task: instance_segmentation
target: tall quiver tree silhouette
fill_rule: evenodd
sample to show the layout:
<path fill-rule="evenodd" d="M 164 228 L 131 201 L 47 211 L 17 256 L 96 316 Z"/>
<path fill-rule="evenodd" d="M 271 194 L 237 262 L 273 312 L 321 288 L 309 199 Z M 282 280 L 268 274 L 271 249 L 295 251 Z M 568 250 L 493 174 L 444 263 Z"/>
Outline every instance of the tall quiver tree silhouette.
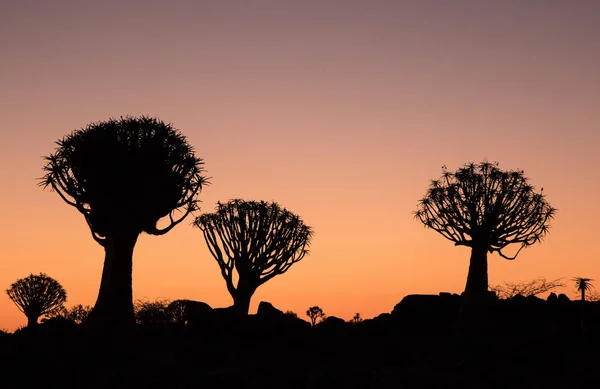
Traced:
<path fill-rule="evenodd" d="M 67 293 L 59 282 L 43 273 L 36 275 L 32 274 L 11 284 L 10 288 L 6 290 L 8 296 L 26 316 L 28 320 L 28 327 L 32 327 L 38 324 L 39 317 L 46 315 L 50 315 L 63 309 L 63 305 L 67 299 Z"/>
<path fill-rule="evenodd" d="M 155 118 L 142 116 L 138 117 L 124 117 L 90 124 L 84 128 L 76 130 L 57 142 L 58 147 L 55 153 L 46 158 L 45 175 L 40 183 L 44 188 L 50 186 L 67 203 L 83 214 L 94 239 L 105 249 L 105 258 L 98 298 L 90 316 L 90 322 L 97 325 L 117 327 L 135 324 L 132 294 L 132 262 L 134 246 L 140 233 L 145 232 L 152 235 L 163 235 L 182 221 L 193 211 L 198 209 L 197 195 L 207 182 L 202 169 L 203 161 L 195 156 L 193 148 L 179 131 Z M 168 215 L 169 223 L 163 228 L 157 228 L 157 222 Z"/>
<path fill-rule="evenodd" d="M 279 274 L 283 274 L 295 263 L 301 260 L 307 254 L 313 234 L 312 229 L 304 224 L 301 218 L 275 203 L 248 201 L 235 199 L 225 203 L 218 203 L 216 212 L 204 214 L 196 218 L 194 224 L 202 231 L 209 250 L 220 266 L 221 272 L 226 282 L 227 288 L 233 299 L 235 312 L 241 315 L 248 315 L 251 298 L 258 287 Z M 234 281 L 234 269 L 237 274 L 237 286 Z"/>
<path fill-rule="evenodd" d="M 498 163 L 493 164 L 485 161 L 478 164 L 468 163 L 452 174 L 444 165 L 442 175 L 438 180 L 433 180 L 424 198 L 419 201 L 415 217 L 428 227 L 436 231 L 459 246 L 471 247 L 470 265 L 465 290 L 464 308 L 484 301 L 488 288 L 488 271 L 487 254 L 497 252 L 502 258 L 514 260 L 522 249 L 541 241 L 548 231 L 550 221 L 554 216 L 556 210 L 548 204 L 542 191 L 536 194 L 522 171 L 503 171 L 498 168 Z M 512 258 L 501 251 L 513 243 L 520 246 Z"/>

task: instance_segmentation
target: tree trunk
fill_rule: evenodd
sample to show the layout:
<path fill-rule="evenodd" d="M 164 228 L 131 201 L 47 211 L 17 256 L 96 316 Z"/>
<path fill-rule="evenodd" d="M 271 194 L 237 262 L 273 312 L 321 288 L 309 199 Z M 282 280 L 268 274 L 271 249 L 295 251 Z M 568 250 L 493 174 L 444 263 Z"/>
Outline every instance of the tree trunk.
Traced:
<path fill-rule="evenodd" d="M 470 297 L 476 299 L 485 298 L 488 290 L 488 273 L 487 252 L 487 248 L 475 246 L 472 249 L 471 253 L 469 270 L 465 290 L 465 294 Z"/>
<path fill-rule="evenodd" d="M 584 321 L 585 309 L 585 290 L 582 290 L 581 292 L 581 296 L 580 315 L 580 324 L 582 335 L 585 331 Z"/>
<path fill-rule="evenodd" d="M 38 325 L 38 320 L 39 316 L 30 315 L 32 316 L 27 316 L 28 322 L 27 327 L 32 328 L 30 327 L 34 327 Z"/>
<path fill-rule="evenodd" d="M 130 326 L 135 324 L 133 305 L 132 280 L 132 269 L 133 251 L 139 234 L 132 234 L 130 235 L 107 238 L 105 249 L 105 259 L 100 288 L 97 300 L 90 317 L 90 323 L 104 327 L 118 328 Z"/>
<path fill-rule="evenodd" d="M 459 331 L 475 334 L 485 327 L 486 306 L 486 302 L 488 294 L 488 281 L 487 248 L 484 246 L 474 246 L 471 252 L 470 263 L 466 286 L 462 299 L 458 320 L 458 327 Z"/>
<path fill-rule="evenodd" d="M 246 277 L 240 275 L 237 287 L 235 291 L 232 295 L 234 302 L 234 309 L 237 314 L 242 316 L 246 316 L 248 315 L 251 299 L 256 290 L 258 286 Z"/>

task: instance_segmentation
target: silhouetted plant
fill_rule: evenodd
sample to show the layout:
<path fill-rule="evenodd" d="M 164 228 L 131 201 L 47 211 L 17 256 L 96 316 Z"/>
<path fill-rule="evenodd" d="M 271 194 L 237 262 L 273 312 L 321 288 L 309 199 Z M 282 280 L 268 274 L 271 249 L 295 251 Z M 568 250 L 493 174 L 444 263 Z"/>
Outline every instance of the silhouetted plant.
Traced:
<path fill-rule="evenodd" d="M 591 281 L 595 281 L 593 279 L 589 278 L 580 277 L 576 277 L 572 279 L 575 283 L 576 290 L 581 294 L 581 300 L 583 303 L 586 299 L 586 293 L 592 290 L 593 288 L 593 284 L 592 286 Z"/>
<path fill-rule="evenodd" d="M 77 324 L 81 324 L 86 321 L 90 314 L 92 309 L 92 307 L 88 305 L 84 306 L 82 304 L 78 304 L 68 308 L 64 306 L 58 309 L 51 314 L 47 315 L 47 319 L 61 318 L 67 319 L 72 321 Z M 42 319 L 44 323 L 46 319 Z"/>
<path fill-rule="evenodd" d="M 285 312 L 285 315 L 295 318 L 298 318 L 298 315 L 294 312 L 290 310 L 289 310 Z"/>
<path fill-rule="evenodd" d="M 75 323 L 80 324 L 84 323 L 88 318 L 92 310 L 92 306 L 86 305 L 78 304 L 73 306 L 69 309 L 67 309 L 65 317 L 66 318 L 74 321 Z"/>
<path fill-rule="evenodd" d="M 189 300 L 183 300 L 181 299 L 173 301 L 167 306 L 167 310 L 172 319 L 174 323 L 181 324 L 185 324 L 187 320 L 187 304 Z"/>
<path fill-rule="evenodd" d="M 44 324 L 45 320 L 52 319 L 58 317 L 66 318 L 67 314 L 67 308 L 63 305 L 55 310 L 51 313 L 47 314 L 46 317 L 41 320 L 42 324 L 43 322 Z"/>
<path fill-rule="evenodd" d="M 235 311 L 239 314 L 247 315 L 251 298 L 258 287 L 274 277 L 285 272 L 295 263 L 301 260 L 307 253 L 313 233 L 311 228 L 305 225 L 299 217 L 275 203 L 248 201 L 236 199 L 225 203 L 218 203 L 216 212 L 202 215 L 195 220 L 195 226 L 201 229 L 210 251 L 219 264 L 229 292 L 233 298 Z M 237 285 L 234 285 L 234 269 L 238 276 Z"/>
<path fill-rule="evenodd" d="M 314 307 L 310 307 L 306 312 L 306 315 L 310 318 L 311 322 L 311 324 L 313 327 L 315 326 L 318 319 L 319 319 L 323 320 L 326 316 L 324 312 L 321 308 L 317 306 L 312 306 Z"/>
<path fill-rule="evenodd" d="M 585 304 L 586 298 L 586 292 L 592 292 L 593 286 L 590 282 L 595 280 L 588 278 L 580 277 L 576 277 L 572 279 L 575 283 L 576 290 L 581 294 L 580 317 L 581 332 L 585 332 L 584 319 Z"/>
<path fill-rule="evenodd" d="M 482 300 L 488 291 L 488 276 L 487 253 L 497 252 L 502 258 L 513 260 L 522 249 L 541 241 L 548 231 L 550 219 L 554 217 L 555 211 L 545 199 L 542 191 L 536 194 L 522 171 L 501 171 L 496 163 L 483 162 L 478 164 L 469 163 L 451 174 L 444 165 L 442 175 L 438 180 L 433 180 L 424 198 L 420 200 L 415 216 L 422 223 L 458 245 L 471 247 L 471 257 L 465 292 L 467 300 Z M 508 257 L 501 251 L 511 244 L 517 244 L 521 246 L 513 257 Z"/>
<path fill-rule="evenodd" d="M 524 297 L 535 296 L 555 289 L 561 287 L 565 287 L 566 285 L 561 278 L 549 281 L 545 278 L 540 278 L 529 281 L 516 283 L 512 282 L 506 282 L 502 285 L 491 286 L 489 290 L 495 293 L 501 299 L 509 299 L 519 295 Z"/>
<path fill-rule="evenodd" d="M 588 290 L 586 293 L 586 301 L 593 302 L 600 301 L 600 294 L 597 290 L 593 289 L 594 290 Z"/>
<path fill-rule="evenodd" d="M 363 321 L 362 316 L 361 318 L 360 313 L 356 313 L 352 319 L 351 318 L 351 323 L 356 324 L 357 324 Z"/>
<path fill-rule="evenodd" d="M 146 325 L 153 325 L 171 323 L 174 321 L 171 313 L 169 309 L 169 300 L 161 300 L 159 299 L 154 301 L 142 300 L 137 300 L 134 306 L 135 308 L 136 320 L 139 324 Z"/>
<path fill-rule="evenodd" d="M 25 278 L 18 280 L 9 287 L 6 291 L 9 297 L 25 315 L 28 320 L 28 328 L 36 325 L 40 316 L 53 314 L 53 313 L 62 309 L 63 305 L 67 298 L 66 292 L 59 282 L 43 273 L 36 275 L 32 274 Z"/>
<path fill-rule="evenodd" d="M 40 183 L 44 188 L 50 186 L 67 203 L 83 214 L 94 238 L 105 250 L 105 258 L 99 294 L 90 319 L 98 324 L 118 326 L 134 324 L 132 293 L 132 260 L 134 248 L 139 234 L 143 232 L 153 235 L 163 235 L 185 219 L 189 213 L 198 209 L 197 195 L 207 180 L 202 174 L 203 161 L 195 156 L 193 148 L 179 131 L 155 118 L 142 116 L 138 118 L 128 117 L 93 123 L 82 129 L 76 130 L 57 142 L 58 147 L 55 153 L 46 158 L 45 175 Z M 156 223 L 168 215 L 170 224 L 163 228 L 158 228 Z M 182 211 L 178 219 L 174 217 L 175 212 Z"/>

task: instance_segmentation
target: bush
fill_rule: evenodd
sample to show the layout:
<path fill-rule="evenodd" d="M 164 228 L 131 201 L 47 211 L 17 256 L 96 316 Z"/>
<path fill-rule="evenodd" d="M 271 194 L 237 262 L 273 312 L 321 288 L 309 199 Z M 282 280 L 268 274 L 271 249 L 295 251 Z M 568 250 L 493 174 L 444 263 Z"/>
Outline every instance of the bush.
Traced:
<path fill-rule="evenodd" d="M 136 320 L 137 324 L 148 325 L 152 325 L 172 323 L 175 321 L 171 310 L 169 307 L 170 300 L 162 300 L 158 299 L 154 301 L 142 300 L 137 300 L 134 305 Z"/>

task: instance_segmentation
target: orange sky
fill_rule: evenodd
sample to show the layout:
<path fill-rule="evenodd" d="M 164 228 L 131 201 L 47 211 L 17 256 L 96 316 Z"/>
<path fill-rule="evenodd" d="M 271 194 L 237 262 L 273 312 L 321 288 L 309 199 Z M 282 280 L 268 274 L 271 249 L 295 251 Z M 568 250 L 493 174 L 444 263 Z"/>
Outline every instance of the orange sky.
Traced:
<path fill-rule="evenodd" d="M 3 121 L 0 134 L 0 193 L 3 230 L 0 236 L 0 289 L 32 272 L 45 272 L 60 281 L 68 292 L 68 305 L 95 303 L 103 261 L 103 249 L 92 239 L 82 216 L 54 193 L 37 188 L 44 157 L 54 150 L 54 140 L 91 122 L 128 114 L 157 116 L 183 131 L 204 160 L 212 183 L 200 194 L 204 211 L 212 211 L 215 203 L 237 197 L 278 202 L 299 215 L 315 230 L 312 253 L 285 274 L 260 287 L 253 299 L 252 312 L 261 300 L 269 300 L 278 308 L 303 314 L 310 305 L 320 305 L 327 314 L 349 319 L 358 311 L 366 318 L 388 311 L 408 293 L 462 292 L 466 280 L 469 252 L 419 224 L 412 215 L 430 180 L 439 176 L 443 164 L 454 170 L 466 161 L 497 160 L 504 169 L 521 168 L 559 212 L 544 243 L 523 251 L 514 262 L 492 255 L 489 259 L 490 282 L 583 276 L 600 279 L 596 222 L 600 220 L 598 168 L 600 164 L 600 3 L 593 1 L 331 1 L 157 1 L 53 2 L 24 0 L 3 6 L 0 16 L 0 108 Z M 207 250 L 201 232 L 191 227 L 191 217 L 164 237 L 141 236 L 135 249 L 133 282 L 135 298 L 190 298 L 221 307 L 232 302 L 217 266 Z M 12 330 L 27 322 L 3 291 L 0 295 L 0 329 Z"/>

